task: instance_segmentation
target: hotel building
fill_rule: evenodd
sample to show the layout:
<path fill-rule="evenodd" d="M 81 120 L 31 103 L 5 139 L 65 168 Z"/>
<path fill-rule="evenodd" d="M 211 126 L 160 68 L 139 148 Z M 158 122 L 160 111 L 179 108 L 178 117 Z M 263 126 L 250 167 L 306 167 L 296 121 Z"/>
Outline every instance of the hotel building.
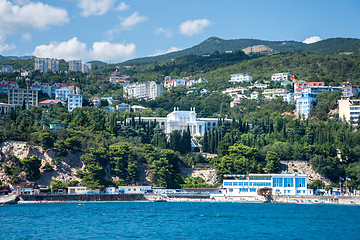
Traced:
<path fill-rule="evenodd" d="M 249 174 L 247 175 L 224 175 L 225 178 L 233 178 L 231 179 L 223 179 L 223 194 L 228 197 L 255 197 L 259 196 L 257 191 L 262 188 L 266 188 L 271 189 L 272 195 L 308 195 L 307 184 L 307 174 Z"/>
<path fill-rule="evenodd" d="M 236 83 L 245 82 L 251 82 L 253 79 L 254 78 L 250 75 L 246 73 L 238 73 L 236 74 L 231 74 L 231 80 L 230 78 L 229 82 L 234 84 Z"/>

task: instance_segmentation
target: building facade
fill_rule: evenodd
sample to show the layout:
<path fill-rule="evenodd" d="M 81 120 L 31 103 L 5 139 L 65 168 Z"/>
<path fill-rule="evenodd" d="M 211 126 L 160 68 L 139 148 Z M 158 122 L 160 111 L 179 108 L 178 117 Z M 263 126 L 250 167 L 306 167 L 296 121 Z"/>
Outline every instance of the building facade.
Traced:
<path fill-rule="evenodd" d="M 37 106 L 38 106 L 38 90 L 30 89 L 13 88 L 8 90 L 8 103 L 14 105 L 22 106 L 24 102 L 26 107 Z"/>
<path fill-rule="evenodd" d="M 66 87 L 62 87 L 58 89 L 55 90 L 55 99 L 58 100 L 66 102 L 68 98 L 68 97 L 70 94 L 74 94 L 75 92 L 74 87 L 72 86 L 68 86 Z"/>
<path fill-rule="evenodd" d="M 12 81 L 7 81 L 3 80 L 1 81 L 0 82 L 0 93 L 8 94 L 8 90 L 12 88 L 19 88 L 19 86 L 16 82 Z"/>
<path fill-rule="evenodd" d="M 223 187 L 225 196 L 230 197 L 255 197 L 259 196 L 258 190 L 262 188 L 266 188 L 271 189 L 273 195 L 308 195 L 307 186 L 307 174 L 250 174 L 246 175 L 226 175 L 223 177 L 229 177 L 233 179 L 223 179 Z"/>
<path fill-rule="evenodd" d="M 42 73 L 45 73 L 49 71 L 54 72 L 58 72 L 59 70 L 59 61 L 55 59 L 39 58 L 35 58 L 35 71 L 38 70 Z"/>
<path fill-rule="evenodd" d="M 68 111 L 71 112 L 76 108 L 78 107 L 82 107 L 83 97 L 81 94 L 70 94 L 68 97 Z"/>
<path fill-rule="evenodd" d="M 302 94 L 301 97 L 297 98 L 296 101 L 296 107 L 297 117 L 300 118 L 308 118 L 310 111 L 316 101 L 316 98 L 314 94 Z"/>
<path fill-rule="evenodd" d="M 182 132 L 187 131 L 188 127 L 190 131 L 191 136 L 203 136 L 205 132 L 205 129 L 209 131 L 216 129 L 219 119 L 215 118 L 197 118 L 197 115 L 195 111 L 195 108 L 191 108 L 190 111 L 180 111 L 179 108 L 174 108 L 174 111 L 168 114 L 167 117 L 142 117 L 141 120 L 146 124 L 150 124 L 148 123 L 155 122 L 160 127 L 164 129 L 166 134 L 170 134 L 171 132 L 176 130 Z M 232 125 L 232 120 L 230 119 L 225 119 L 226 123 Z M 128 126 L 132 119 L 130 118 L 125 120 Z M 138 124 L 139 120 L 135 117 L 135 123 Z"/>
<path fill-rule="evenodd" d="M 339 118 L 349 123 L 353 126 L 357 126 L 358 124 L 359 119 L 360 115 L 360 99 L 342 99 L 338 101 L 339 107 Z"/>
<path fill-rule="evenodd" d="M 274 81 L 282 81 L 289 80 L 289 78 L 291 74 L 288 72 L 284 73 L 276 73 L 271 76 L 271 80 Z"/>
<path fill-rule="evenodd" d="M 236 83 L 245 82 L 251 82 L 253 79 L 254 78 L 250 75 L 246 73 L 238 73 L 236 74 L 231 74 L 231 80 L 230 78 L 229 82 L 234 84 Z"/>
<path fill-rule="evenodd" d="M 124 97 L 126 97 L 130 99 L 138 99 L 142 98 L 146 100 L 151 100 L 156 98 L 160 96 L 163 91 L 163 84 L 154 82 L 147 81 L 145 82 L 140 82 L 128 85 L 123 87 L 124 91 Z"/>
<path fill-rule="evenodd" d="M 269 100 L 273 99 L 277 97 L 283 97 L 287 94 L 287 90 L 285 89 L 265 89 L 262 94 L 264 95 L 265 99 Z"/>
<path fill-rule="evenodd" d="M 10 65 L 2 65 L 1 68 L 1 73 L 13 73 L 14 71 L 13 67 Z"/>

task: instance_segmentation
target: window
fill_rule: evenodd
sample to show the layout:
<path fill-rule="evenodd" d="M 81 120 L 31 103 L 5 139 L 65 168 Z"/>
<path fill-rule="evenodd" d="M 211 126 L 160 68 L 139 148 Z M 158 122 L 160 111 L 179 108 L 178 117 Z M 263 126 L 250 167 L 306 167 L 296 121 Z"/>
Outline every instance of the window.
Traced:
<path fill-rule="evenodd" d="M 248 186 L 248 182 L 244 182 L 244 186 Z"/>
<path fill-rule="evenodd" d="M 233 182 L 233 186 L 238 186 L 238 182 Z"/>
<path fill-rule="evenodd" d="M 224 186 L 232 186 L 232 182 L 224 182 Z"/>
<path fill-rule="evenodd" d="M 295 181 L 295 187 L 298 187 L 296 188 L 301 187 L 305 187 L 305 185 L 306 179 L 304 178 L 296 178 Z"/>
<path fill-rule="evenodd" d="M 284 178 L 284 187 L 294 187 L 294 179 L 292 178 Z"/>
<path fill-rule="evenodd" d="M 233 189 L 229 189 L 229 192 L 233 192 Z"/>
<path fill-rule="evenodd" d="M 254 188 L 250 188 L 250 192 L 256 192 L 256 189 Z"/>
<path fill-rule="evenodd" d="M 273 187 L 283 187 L 283 178 L 273 178 Z"/>

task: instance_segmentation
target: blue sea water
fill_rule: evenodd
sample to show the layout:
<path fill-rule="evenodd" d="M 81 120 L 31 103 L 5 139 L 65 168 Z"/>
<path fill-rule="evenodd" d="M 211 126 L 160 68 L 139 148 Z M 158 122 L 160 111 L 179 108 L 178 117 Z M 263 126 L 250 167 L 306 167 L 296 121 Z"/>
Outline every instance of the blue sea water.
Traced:
<path fill-rule="evenodd" d="M 115 202 L 111 203 L 67 203 L 4 205 L 0 206 L 0 239 L 153 239 L 293 239 L 360 239 L 360 206 L 315 204 L 311 205 L 301 204 L 231 203 L 210 203 L 206 202 L 190 203 L 183 202 L 179 203 L 125 202 Z"/>

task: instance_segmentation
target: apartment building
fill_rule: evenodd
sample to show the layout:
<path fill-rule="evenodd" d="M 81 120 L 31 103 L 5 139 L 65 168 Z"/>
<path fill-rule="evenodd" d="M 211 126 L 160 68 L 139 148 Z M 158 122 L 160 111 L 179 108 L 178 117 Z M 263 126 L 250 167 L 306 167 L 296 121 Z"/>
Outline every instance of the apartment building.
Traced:
<path fill-rule="evenodd" d="M 353 126 L 357 126 L 358 124 L 359 119 L 360 115 L 360 99 L 342 99 L 338 101 L 339 107 L 339 118 L 349 123 Z"/>
<path fill-rule="evenodd" d="M 250 75 L 246 73 L 237 73 L 235 74 L 231 74 L 231 80 L 230 78 L 229 82 L 234 84 L 236 83 L 245 82 L 251 82 L 253 79 L 254 78 Z"/>
<path fill-rule="evenodd" d="M 26 107 L 37 106 L 38 106 L 38 90 L 30 89 L 13 88 L 8 90 L 8 103 L 14 105 L 22 106 L 24 102 Z"/>
<path fill-rule="evenodd" d="M 151 100 L 156 98 L 160 96 L 163 91 L 163 84 L 154 82 L 147 81 L 145 82 L 140 82 L 124 86 L 124 97 L 126 97 L 132 99 L 138 99 L 142 98 L 147 100 Z"/>

